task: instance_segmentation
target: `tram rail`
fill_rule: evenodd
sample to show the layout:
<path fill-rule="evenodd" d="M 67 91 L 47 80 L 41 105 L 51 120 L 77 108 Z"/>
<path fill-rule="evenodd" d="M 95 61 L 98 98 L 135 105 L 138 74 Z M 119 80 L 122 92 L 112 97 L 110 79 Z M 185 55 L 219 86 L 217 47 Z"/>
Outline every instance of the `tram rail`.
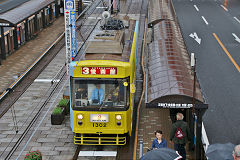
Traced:
<path fill-rule="evenodd" d="M 3 102 L 10 97 L 11 93 L 11 91 L 15 90 L 16 91 L 20 91 L 19 95 L 18 97 L 16 96 L 12 104 L 7 107 L 9 108 L 5 108 L 4 112 L 2 112 L 0 103 L 0 119 L 4 114 L 17 100 L 24 92 L 24 91 L 21 92 L 20 93 L 21 89 L 18 89 L 17 87 L 22 85 L 23 84 L 25 79 L 28 79 L 27 76 L 31 77 L 31 81 L 32 80 L 24 89 L 26 90 L 31 84 L 34 80 L 34 79 L 31 72 L 34 72 L 34 68 L 38 68 L 38 70 L 42 70 L 46 67 L 44 67 L 41 69 L 39 69 L 37 65 L 38 65 L 40 61 L 45 61 L 42 59 L 46 56 L 43 56 L 38 62 L 34 63 L 31 68 L 29 68 L 27 72 L 23 75 L 20 76 L 19 79 L 14 82 L 14 85 L 13 85 L 6 91 L 7 93 L 0 97 L 0 102 Z M 32 126 L 34 126 L 35 123 L 36 125 L 36 121 L 40 114 L 42 109 L 47 102 L 50 98 L 50 97 L 61 83 L 62 82 L 57 82 L 59 83 L 53 83 L 52 87 L 51 85 L 52 90 L 50 92 L 49 98 L 47 99 L 46 100 L 39 110 L 39 111 L 34 117 L 34 118 L 19 139 L 16 144 L 11 150 L 8 155 L 9 159 L 14 152 L 18 147 L 21 142 L 29 132 Z M 61 42 L 60 46 L 64 45 L 64 41 L 63 36 L 64 38 L 64 33 L 58 38 L 59 42 L 55 44 L 55 43 L 46 51 L 46 55 L 48 51 L 49 52 L 53 49 L 59 48 L 57 49 L 61 50 L 61 47 L 57 47 L 54 45 L 58 45 L 60 41 L 62 41 Z M 85 15 L 85 19 L 90 15 L 94 12 L 94 9 L 91 13 L 88 9 L 95 8 L 90 6 L 86 9 L 83 11 L 88 14 L 85 14 L 81 13 L 77 19 L 78 21 L 81 17 L 83 20 Z M 55 77 L 53 80 L 54 81 L 55 79 L 59 79 L 63 80 L 66 74 L 66 72 L 64 69 L 65 66 L 63 66 L 60 70 L 60 71 Z M 81 148 L 82 147 L 78 146 L 75 154 L 73 158 L 79 155 L 76 153 L 79 152 Z M 121 155 L 118 153 L 117 159 L 121 159 Z M 128 8 L 128 12 L 125 14 L 128 14 L 130 6 Z M 94 25 L 91 27 L 93 31 L 94 27 Z M 97 4 L 100 4 L 101 1 L 97 1 L 100 2 Z M 119 146 L 117 151 L 119 152 Z M 91 33 L 90 31 L 89 36 Z M 131 4 L 133 3 L 131 2 L 130 2 Z M 82 47 L 84 45 L 83 43 Z M 50 59 L 49 63 L 51 61 Z M 46 62 L 45 62 L 45 63 L 49 64 Z M 79 52 L 81 49 L 80 47 L 80 49 Z"/>
<path fill-rule="evenodd" d="M 32 65 L 22 74 L 18 77 L 18 79 L 13 82 L 0 96 L 0 118 L 4 115 L 19 98 L 26 90 L 32 83 L 42 71 L 64 46 L 65 42 L 64 38 L 65 36 L 65 32 L 63 32 L 58 38 L 40 57 L 36 59 Z M 92 5 L 86 7 L 81 14 L 77 17 L 77 21 L 78 21 L 82 18 L 83 19 L 87 19 L 86 15 L 87 16 L 93 13 L 94 12 L 94 8 L 96 8 L 96 5 L 99 5 L 101 1 L 98 1 L 98 3 L 92 3 Z"/>
<path fill-rule="evenodd" d="M 65 43 L 65 39 L 63 39 L 64 35 L 64 32 L 48 49 L 41 57 L 37 60 L 35 62 L 26 72 L 26 73 L 20 76 L 16 83 L 15 83 L 5 96 L 7 95 L 2 103 L 6 102 L 4 101 L 11 102 L 7 105 L 3 111 L 0 106 L 1 111 L 0 112 L 1 113 L 0 118 L 8 111 L 8 109 L 12 107 L 13 105 L 27 89 L 35 79 L 44 69 L 47 65 L 57 54 L 63 47 Z M 56 93 L 58 88 L 62 85 L 64 80 L 67 81 L 65 65 L 63 65 L 52 81 L 52 82 L 56 82 L 58 83 L 52 83 L 52 86 L 49 88 L 47 97 L 44 101 L 44 102 L 40 107 L 40 108 L 31 121 L 20 136 L 17 141 L 13 146 L 8 153 L 6 158 L 4 159 L 10 159 L 11 157 L 18 148 L 21 143 L 26 137 L 27 135 L 31 134 L 30 132 L 33 126 L 36 125 L 36 122 L 38 119 L 43 110 L 52 97 L 54 93 Z M 13 89 L 17 91 L 19 90 L 19 93 L 15 94 L 12 94 L 11 95 L 9 91 L 13 91 Z M 94 29 L 96 25 L 91 28 L 91 30 L 86 37 L 88 37 Z M 87 14 L 91 15 L 95 10 L 94 9 Z M 79 21 L 79 17 L 83 17 L 84 15 L 85 14 L 80 14 L 78 18 Z M 44 64 L 43 66 L 39 66 L 39 62 Z M 96 6 L 92 7 L 89 7 L 89 9 L 96 8 Z M 38 72 L 35 70 L 39 70 L 39 72 L 33 75 L 34 72 Z M 13 98 L 15 99 L 11 101 L 7 99 Z M 101 3 L 97 3 L 98 6 Z M 86 13 L 89 10 L 85 10 Z M 48 52 L 52 52 L 51 54 Z M 61 81 L 57 82 L 57 80 Z M 25 84 L 25 86 L 21 85 Z M 21 91 L 21 87 L 23 88 Z M 9 145 L 7 148 L 10 147 Z"/>
<path fill-rule="evenodd" d="M 23 132 L 18 140 L 9 152 L 6 158 L 6 160 L 10 159 L 12 155 L 16 150 L 21 143 L 29 132 L 32 127 L 36 124 L 36 122 L 38 119 L 43 110 L 50 101 L 54 94 L 57 90 L 64 82 L 64 79 L 66 82 L 66 75 L 65 66 L 63 66 L 60 70 L 59 72 L 55 78 L 56 79 L 60 80 L 59 83 L 54 83 L 48 91 L 49 91 L 49 94 L 48 94 L 46 99 L 39 109 L 38 111 L 33 118 L 26 128 Z"/>

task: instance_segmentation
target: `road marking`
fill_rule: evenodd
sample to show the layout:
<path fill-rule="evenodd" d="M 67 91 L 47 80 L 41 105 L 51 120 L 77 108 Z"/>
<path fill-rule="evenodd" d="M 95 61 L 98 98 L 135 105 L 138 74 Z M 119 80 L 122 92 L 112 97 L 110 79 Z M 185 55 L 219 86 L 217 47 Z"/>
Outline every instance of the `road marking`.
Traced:
<path fill-rule="evenodd" d="M 189 36 L 195 40 L 198 41 L 196 42 L 200 44 L 201 42 L 201 40 L 198 36 L 196 32 L 192 33 L 189 35 Z"/>
<path fill-rule="evenodd" d="M 240 20 L 236 17 L 234 17 L 235 20 L 239 23 L 240 23 Z"/>
<path fill-rule="evenodd" d="M 195 5 L 194 6 L 197 11 L 199 11 L 198 7 Z"/>
<path fill-rule="evenodd" d="M 231 34 L 234 36 L 234 37 L 236 41 L 240 43 L 240 38 L 234 33 Z"/>
<path fill-rule="evenodd" d="M 209 24 L 203 15 L 202 18 L 206 24 L 207 26 Z"/>
<path fill-rule="evenodd" d="M 225 11 L 229 11 L 228 10 L 225 6 L 221 5 L 220 5 Z"/>
<path fill-rule="evenodd" d="M 225 52 L 227 54 L 229 58 L 232 62 L 238 71 L 240 72 L 240 68 L 236 62 L 232 57 L 228 51 L 222 43 L 218 37 L 214 32 L 213 35 L 216 39 Z"/>

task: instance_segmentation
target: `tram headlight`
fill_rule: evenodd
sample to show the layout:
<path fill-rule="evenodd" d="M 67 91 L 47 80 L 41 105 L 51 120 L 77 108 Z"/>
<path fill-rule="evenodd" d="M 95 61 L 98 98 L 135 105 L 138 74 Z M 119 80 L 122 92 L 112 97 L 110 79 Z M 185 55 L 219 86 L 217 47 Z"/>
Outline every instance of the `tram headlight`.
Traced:
<path fill-rule="evenodd" d="M 80 120 L 84 119 L 83 118 L 83 115 L 81 114 L 80 114 L 76 117 Z"/>
<path fill-rule="evenodd" d="M 122 116 L 121 118 L 121 115 L 116 115 L 116 119 L 119 120 L 121 120 Z"/>

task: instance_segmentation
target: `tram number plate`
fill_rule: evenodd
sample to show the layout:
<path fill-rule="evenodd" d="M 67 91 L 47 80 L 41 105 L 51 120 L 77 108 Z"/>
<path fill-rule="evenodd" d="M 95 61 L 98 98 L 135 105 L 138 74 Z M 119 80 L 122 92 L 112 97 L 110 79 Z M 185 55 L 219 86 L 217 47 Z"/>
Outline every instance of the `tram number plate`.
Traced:
<path fill-rule="evenodd" d="M 106 123 L 93 123 L 93 127 L 106 127 Z"/>

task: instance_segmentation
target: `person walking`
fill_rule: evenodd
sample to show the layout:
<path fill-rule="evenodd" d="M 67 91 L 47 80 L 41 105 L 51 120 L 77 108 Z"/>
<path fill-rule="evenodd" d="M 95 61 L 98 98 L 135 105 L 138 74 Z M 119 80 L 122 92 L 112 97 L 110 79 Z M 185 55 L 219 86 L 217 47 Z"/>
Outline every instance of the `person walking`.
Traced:
<path fill-rule="evenodd" d="M 190 134 L 189 128 L 187 123 L 183 121 L 184 116 L 183 115 L 182 113 L 177 113 L 176 118 L 177 120 L 172 126 L 170 134 L 170 141 L 174 143 L 174 149 L 183 157 L 182 160 L 185 160 L 186 158 L 186 153 L 185 146 L 187 142 L 187 141 L 191 139 Z"/>
<path fill-rule="evenodd" d="M 156 139 L 153 140 L 152 145 L 152 149 L 165 148 L 167 148 L 167 142 L 163 137 L 163 132 L 160 130 L 159 130 L 155 131 L 155 133 Z"/>
<path fill-rule="evenodd" d="M 233 152 L 233 156 L 234 160 L 240 160 L 240 143 L 238 146 L 237 144 L 234 148 Z"/>

